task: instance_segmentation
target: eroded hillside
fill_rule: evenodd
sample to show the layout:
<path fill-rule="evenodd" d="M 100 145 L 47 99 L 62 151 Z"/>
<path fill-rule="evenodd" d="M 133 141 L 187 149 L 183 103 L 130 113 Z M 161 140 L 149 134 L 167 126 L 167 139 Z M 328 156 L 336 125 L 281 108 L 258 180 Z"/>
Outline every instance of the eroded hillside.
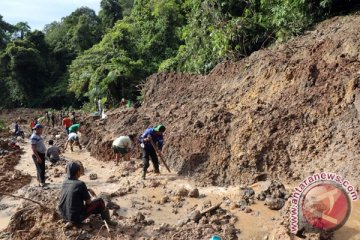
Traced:
<path fill-rule="evenodd" d="M 111 146 L 112 140 L 118 135 L 133 132 L 140 134 L 147 127 L 161 122 L 167 127 L 164 154 L 169 165 L 181 175 L 194 176 L 202 185 L 211 184 L 218 185 L 240 183 L 249 183 L 266 178 L 279 179 L 286 182 L 298 182 L 303 178 L 315 172 L 324 171 L 335 172 L 344 176 L 358 186 L 360 169 L 358 162 L 360 152 L 359 143 L 360 96 L 359 92 L 360 66 L 359 56 L 360 50 L 360 16 L 338 17 L 325 21 L 304 35 L 284 44 L 256 52 L 249 57 L 238 62 L 227 62 L 219 65 L 207 76 L 176 73 L 160 73 L 150 77 L 144 87 L 144 102 L 140 108 L 127 110 L 117 109 L 109 112 L 106 122 L 98 121 L 94 124 L 92 119 L 88 119 L 87 136 L 82 139 L 95 158 L 106 161 L 112 159 Z"/>

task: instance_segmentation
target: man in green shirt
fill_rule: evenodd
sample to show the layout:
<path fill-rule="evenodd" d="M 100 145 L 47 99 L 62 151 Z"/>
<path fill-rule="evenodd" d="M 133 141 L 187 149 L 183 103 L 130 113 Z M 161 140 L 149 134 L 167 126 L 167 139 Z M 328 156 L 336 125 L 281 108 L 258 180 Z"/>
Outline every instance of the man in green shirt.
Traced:
<path fill-rule="evenodd" d="M 76 124 L 74 124 L 69 127 L 69 133 L 77 133 L 79 131 L 80 127 L 80 123 Z"/>

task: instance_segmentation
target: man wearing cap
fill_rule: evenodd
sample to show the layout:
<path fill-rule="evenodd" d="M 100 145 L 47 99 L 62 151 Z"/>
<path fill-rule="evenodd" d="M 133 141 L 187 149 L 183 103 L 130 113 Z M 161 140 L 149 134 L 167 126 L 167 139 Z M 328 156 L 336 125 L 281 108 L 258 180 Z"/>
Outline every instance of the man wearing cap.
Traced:
<path fill-rule="evenodd" d="M 160 124 L 153 128 L 149 128 L 145 130 L 145 131 L 141 136 L 139 140 L 141 144 L 140 145 L 142 150 L 142 154 L 143 164 L 144 162 L 142 178 L 143 179 L 145 180 L 147 170 L 149 166 L 149 159 L 151 158 L 152 164 L 153 162 L 154 171 L 157 175 L 161 172 L 159 170 L 159 166 L 158 157 L 156 151 L 153 146 L 150 140 L 152 140 L 153 144 L 157 147 L 159 151 L 161 151 L 163 146 L 163 134 L 166 128 L 162 125 Z"/>
<path fill-rule="evenodd" d="M 45 145 L 41 136 L 43 131 L 43 126 L 39 124 L 36 124 L 33 129 L 34 130 L 30 138 L 31 147 L 33 152 L 33 153 L 32 157 L 36 167 L 37 173 L 37 180 L 39 181 L 39 185 L 44 188 L 45 188 L 46 184 L 45 183 L 45 157 L 46 149 Z"/>
<path fill-rule="evenodd" d="M 91 189 L 88 189 L 85 183 L 79 180 L 80 176 L 84 174 L 84 169 L 81 163 L 74 161 L 70 161 L 66 166 L 66 173 L 67 175 L 62 185 L 62 188 L 60 194 L 58 209 L 63 219 L 67 221 L 66 227 L 74 226 L 80 226 L 83 220 L 87 218 L 92 214 L 101 214 L 102 219 L 106 221 L 109 225 L 117 226 L 117 222 L 110 221 L 110 217 L 109 210 L 105 206 L 103 199 L 97 198 L 91 200 L 91 196 L 97 196 Z"/>

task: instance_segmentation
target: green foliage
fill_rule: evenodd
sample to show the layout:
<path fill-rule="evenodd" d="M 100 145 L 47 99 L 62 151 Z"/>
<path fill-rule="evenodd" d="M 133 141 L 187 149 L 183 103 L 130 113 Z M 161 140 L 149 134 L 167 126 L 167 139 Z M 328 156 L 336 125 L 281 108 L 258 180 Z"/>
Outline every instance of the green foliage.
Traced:
<path fill-rule="evenodd" d="M 102 34 L 101 24 L 100 20 L 93 10 L 86 7 L 83 7 L 76 10 L 68 16 L 63 18 L 61 22 L 54 22 L 45 26 L 45 32 L 46 40 L 53 49 L 59 49 L 64 48 L 70 52 L 74 52 L 77 54 L 82 52 L 89 48 L 96 43 L 100 41 Z"/>
<path fill-rule="evenodd" d="M 70 91 L 74 92 L 78 98 L 85 96 L 91 101 L 95 98 L 106 97 L 110 103 L 116 104 L 122 97 L 135 99 L 137 94 L 136 87 L 139 82 L 147 76 L 157 71 L 160 64 L 165 59 L 175 55 L 179 45 L 178 30 L 180 26 L 184 23 L 184 18 L 180 13 L 181 7 L 180 2 L 173 0 L 154 0 L 150 1 L 136 1 L 134 7 L 130 16 L 116 22 L 115 26 L 104 36 L 101 42 L 85 52 L 72 62 L 69 69 L 70 75 Z"/>
<path fill-rule="evenodd" d="M 5 131 L 3 130 L 7 129 L 6 124 L 4 120 L 0 119 L 0 131 Z"/>
<path fill-rule="evenodd" d="M 29 33 L 30 33 L 30 29 L 31 29 L 27 22 L 21 22 L 17 23 L 14 27 L 15 27 L 15 31 L 13 33 L 13 38 L 17 38 L 24 39 L 25 35 Z"/>
<path fill-rule="evenodd" d="M 31 32 L 26 22 L 21 22 L 13 26 L 5 22 L 0 14 L 0 90 L 0 100 L 3 106 L 46 106 L 60 108 L 66 106 L 83 106 L 88 109 L 86 102 L 92 103 L 95 98 L 105 99 L 115 106 L 123 98 L 135 100 L 143 95 L 137 87 L 148 76 L 160 70 L 173 70 L 206 74 L 217 64 L 225 59 L 239 59 L 275 42 L 281 42 L 301 33 L 304 29 L 325 18 L 328 14 L 350 9 L 356 4 L 357 0 L 348 0 L 344 1 L 328 0 L 313 1 L 309 0 L 136 0 L 102 0 L 99 16 L 91 9 L 84 7 L 78 9 L 58 22 L 52 22 L 45 27 L 44 32 L 36 31 Z"/>
<path fill-rule="evenodd" d="M 99 13 L 99 17 L 101 20 L 102 24 L 105 29 L 113 27 L 116 21 L 117 21 L 123 18 L 122 12 L 123 10 L 120 1 L 116 0 L 102 0 L 100 4 L 101 9 Z"/>
<path fill-rule="evenodd" d="M 184 42 L 178 50 L 176 57 L 167 60 L 159 66 L 161 70 L 168 69 L 191 72 L 202 73 L 208 73 L 218 62 L 228 58 L 237 58 L 246 56 L 262 47 L 266 46 L 275 41 L 283 41 L 293 36 L 301 33 L 304 29 L 325 16 L 334 2 L 330 0 L 317 1 L 305 0 L 251 0 L 247 1 L 225 0 L 186 0 L 183 5 L 186 13 L 187 25 L 182 28 L 181 35 Z"/>

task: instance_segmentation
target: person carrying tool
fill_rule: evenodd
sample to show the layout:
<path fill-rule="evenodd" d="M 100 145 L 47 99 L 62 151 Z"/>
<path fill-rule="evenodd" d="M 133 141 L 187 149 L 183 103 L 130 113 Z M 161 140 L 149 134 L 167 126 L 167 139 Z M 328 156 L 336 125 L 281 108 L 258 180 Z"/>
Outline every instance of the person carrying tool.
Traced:
<path fill-rule="evenodd" d="M 119 164 L 119 154 L 121 154 L 121 157 L 124 158 L 124 161 L 130 161 L 130 152 L 133 147 L 133 142 L 135 138 L 135 134 L 131 134 L 127 136 L 121 136 L 113 141 L 112 145 L 112 149 L 115 154 L 116 158 L 116 166 L 120 165 Z"/>
<path fill-rule="evenodd" d="M 160 173 L 159 168 L 159 164 L 158 157 L 156 151 L 153 146 L 153 143 L 160 152 L 162 150 L 163 144 L 163 134 L 166 130 L 165 126 L 164 126 L 160 124 L 153 128 L 149 128 L 145 130 L 145 132 L 141 135 L 139 140 L 142 152 L 142 159 L 144 164 L 143 169 L 142 179 L 146 180 L 145 179 L 147 170 L 149 166 L 149 159 L 151 158 L 152 163 L 154 168 L 154 172 L 158 174 Z"/>
<path fill-rule="evenodd" d="M 91 199 L 91 196 L 97 197 L 94 191 L 88 188 L 84 182 L 78 179 L 84 174 L 84 168 L 80 162 L 70 161 L 66 166 L 66 177 L 62 185 L 62 189 L 61 189 L 58 207 L 59 212 L 62 218 L 67 222 L 65 226 L 67 229 L 73 226 L 80 227 L 82 223 L 82 221 L 89 217 L 92 214 L 100 214 L 103 220 L 109 225 L 116 226 L 117 222 L 111 220 L 109 210 L 105 206 L 104 200 L 101 198 L 97 198 Z"/>

